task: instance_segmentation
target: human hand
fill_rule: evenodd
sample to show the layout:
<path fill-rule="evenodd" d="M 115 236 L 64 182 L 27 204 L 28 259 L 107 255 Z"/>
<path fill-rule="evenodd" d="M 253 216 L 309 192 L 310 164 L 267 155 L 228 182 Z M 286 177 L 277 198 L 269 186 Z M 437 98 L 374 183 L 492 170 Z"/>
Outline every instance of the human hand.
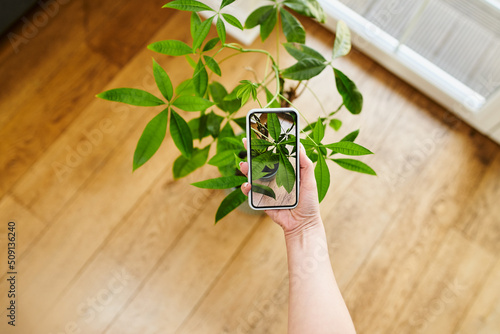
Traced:
<path fill-rule="evenodd" d="M 300 145 L 299 163 L 300 165 L 300 179 L 299 202 L 296 208 L 292 209 L 279 209 L 265 210 L 269 217 L 283 228 L 285 235 L 290 235 L 299 234 L 306 230 L 320 226 L 322 227 L 316 181 L 315 182 L 313 163 L 307 156 L 304 147 Z M 240 171 L 246 176 L 248 175 L 248 162 L 240 162 Z M 241 187 L 242 192 L 247 196 L 251 188 L 250 183 L 244 183 Z M 247 141 L 244 137 L 243 142 L 247 149 Z"/>

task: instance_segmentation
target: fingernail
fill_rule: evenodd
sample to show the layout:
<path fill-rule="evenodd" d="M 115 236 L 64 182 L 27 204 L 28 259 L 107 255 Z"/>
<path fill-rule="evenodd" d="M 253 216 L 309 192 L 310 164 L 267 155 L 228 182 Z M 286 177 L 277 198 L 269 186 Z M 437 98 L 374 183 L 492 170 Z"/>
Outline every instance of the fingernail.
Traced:
<path fill-rule="evenodd" d="M 240 168 L 243 163 L 243 161 L 240 161 L 239 164 Z"/>
<path fill-rule="evenodd" d="M 242 187 L 246 188 L 248 186 L 248 182 L 246 182 L 242 184 Z"/>

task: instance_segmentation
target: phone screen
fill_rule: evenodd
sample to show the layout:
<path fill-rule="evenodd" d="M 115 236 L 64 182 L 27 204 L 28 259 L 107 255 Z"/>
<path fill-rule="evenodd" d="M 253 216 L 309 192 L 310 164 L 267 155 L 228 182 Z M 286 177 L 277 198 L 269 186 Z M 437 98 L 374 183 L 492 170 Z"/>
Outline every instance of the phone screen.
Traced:
<path fill-rule="evenodd" d="M 298 183 L 297 185 L 299 166 L 298 151 L 298 114 L 296 110 L 291 108 L 281 109 L 252 109 L 247 116 L 247 131 L 249 171 L 249 180 L 251 184 L 251 191 L 249 195 L 250 206 L 255 209 L 275 209 L 280 208 L 287 209 L 295 207 L 298 202 Z"/>

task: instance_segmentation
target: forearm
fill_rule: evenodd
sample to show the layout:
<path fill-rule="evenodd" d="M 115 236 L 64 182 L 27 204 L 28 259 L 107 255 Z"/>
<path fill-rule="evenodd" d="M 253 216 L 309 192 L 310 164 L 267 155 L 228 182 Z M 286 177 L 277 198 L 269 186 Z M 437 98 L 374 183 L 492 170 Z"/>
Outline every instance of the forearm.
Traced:
<path fill-rule="evenodd" d="M 290 281 L 289 320 L 289 334 L 323 334 L 330 333 L 348 334 L 355 333 L 353 324 L 334 277 L 329 257 L 325 232 L 321 220 L 310 224 L 306 229 L 290 232 L 285 234 L 287 250 Z"/>

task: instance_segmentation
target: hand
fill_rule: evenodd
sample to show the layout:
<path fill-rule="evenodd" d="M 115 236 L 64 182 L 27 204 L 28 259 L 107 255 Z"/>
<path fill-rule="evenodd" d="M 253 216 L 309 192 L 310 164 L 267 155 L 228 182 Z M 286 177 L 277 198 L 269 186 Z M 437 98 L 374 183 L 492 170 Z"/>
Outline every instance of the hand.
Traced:
<path fill-rule="evenodd" d="M 285 235 L 290 235 L 299 234 L 306 230 L 320 226 L 322 227 L 316 181 L 315 182 L 313 163 L 307 156 L 305 151 L 302 145 L 300 145 L 300 155 L 299 159 L 300 169 L 300 181 L 299 202 L 296 208 L 292 209 L 281 209 L 265 210 L 269 217 L 283 228 Z M 248 183 L 244 183 L 241 187 L 242 192 L 247 196 L 252 186 Z M 240 169 L 244 175 L 248 175 L 248 162 L 241 162 Z M 247 141 L 244 137 L 243 142 L 247 148 Z"/>

